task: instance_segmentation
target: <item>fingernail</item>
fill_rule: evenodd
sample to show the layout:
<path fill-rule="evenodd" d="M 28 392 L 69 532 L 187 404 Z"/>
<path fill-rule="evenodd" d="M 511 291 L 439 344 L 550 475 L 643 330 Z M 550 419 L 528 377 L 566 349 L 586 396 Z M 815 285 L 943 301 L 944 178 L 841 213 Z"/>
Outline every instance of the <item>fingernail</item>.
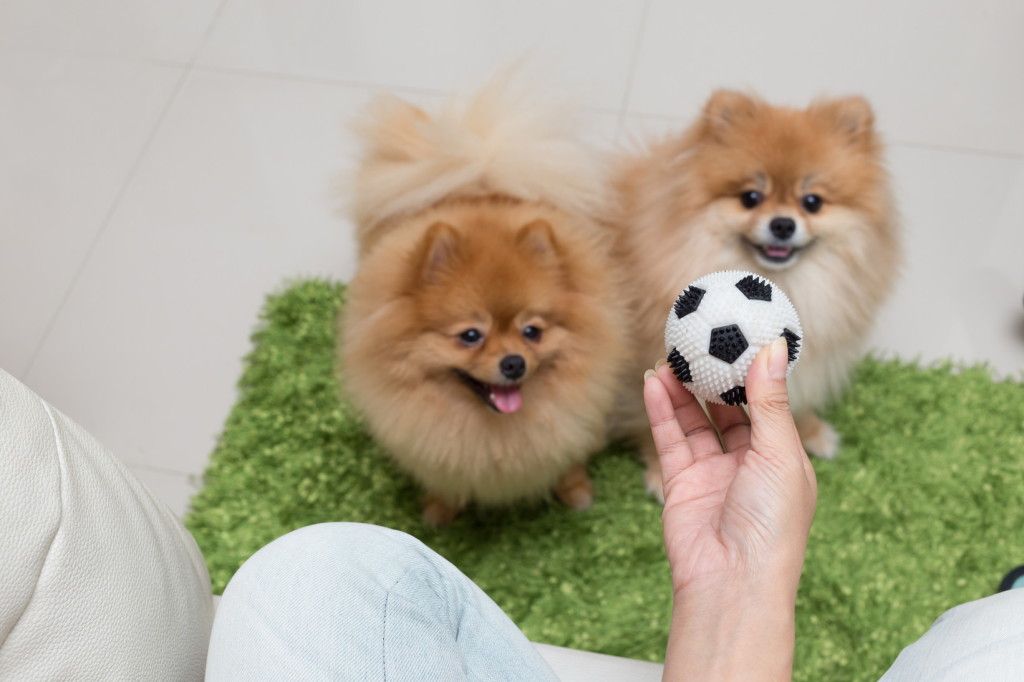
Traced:
<path fill-rule="evenodd" d="M 667 364 L 665 359 L 661 359 L 657 360 L 654 366 L 654 372 L 656 373 L 663 365 Z"/>
<path fill-rule="evenodd" d="M 651 369 L 647 369 L 644 373 L 644 382 L 646 383 L 647 380 L 655 377 L 656 373 L 655 370 Z"/>
<path fill-rule="evenodd" d="M 777 380 L 781 380 L 786 378 L 788 366 L 788 345 L 784 338 L 780 337 L 771 344 L 769 351 L 768 364 L 768 373 L 771 378 Z"/>

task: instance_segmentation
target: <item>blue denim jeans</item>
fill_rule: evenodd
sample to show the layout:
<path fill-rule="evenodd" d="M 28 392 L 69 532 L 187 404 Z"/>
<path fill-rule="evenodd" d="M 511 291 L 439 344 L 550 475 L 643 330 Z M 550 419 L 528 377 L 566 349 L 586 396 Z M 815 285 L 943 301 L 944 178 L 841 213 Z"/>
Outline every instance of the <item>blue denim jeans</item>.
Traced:
<path fill-rule="evenodd" d="M 408 534 L 376 526 L 350 523 L 325 523 L 296 530 L 263 547 L 240 568 L 225 590 L 217 612 L 208 655 L 207 680 L 556 680 L 552 671 L 522 633 L 490 598 L 450 563 Z"/>
<path fill-rule="evenodd" d="M 508 617 L 459 570 L 410 535 L 381 527 L 349 523 L 331 523 L 306 527 L 279 538 L 256 553 L 238 571 L 226 589 L 215 618 L 207 663 L 207 680 L 556 680 L 554 673 Z M 883 682 L 1020 680 L 1024 674 L 1024 589 L 1016 589 L 956 607 L 942 616 L 918 641 L 906 648 L 883 678 Z"/>

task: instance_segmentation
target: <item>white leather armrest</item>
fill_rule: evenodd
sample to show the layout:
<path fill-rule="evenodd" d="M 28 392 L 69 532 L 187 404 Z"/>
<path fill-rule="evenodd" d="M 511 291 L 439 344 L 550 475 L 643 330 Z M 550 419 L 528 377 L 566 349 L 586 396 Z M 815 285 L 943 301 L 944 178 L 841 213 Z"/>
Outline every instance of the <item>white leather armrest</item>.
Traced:
<path fill-rule="evenodd" d="M 116 459 L 81 428 L 0 369 L 0 679 L 149 680 L 202 680 L 212 615 L 209 578 L 197 546 L 178 520 Z"/>

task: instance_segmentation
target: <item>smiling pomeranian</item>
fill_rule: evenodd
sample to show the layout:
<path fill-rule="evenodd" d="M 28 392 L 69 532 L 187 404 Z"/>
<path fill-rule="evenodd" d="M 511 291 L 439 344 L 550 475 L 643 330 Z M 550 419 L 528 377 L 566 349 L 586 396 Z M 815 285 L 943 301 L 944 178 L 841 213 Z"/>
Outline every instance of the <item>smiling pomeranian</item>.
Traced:
<path fill-rule="evenodd" d="M 600 163 L 575 137 L 572 120 L 561 110 L 547 108 L 499 78 L 469 101 L 450 105 L 435 117 L 394 97 L 379 98 L 358 128 L 365 148 L 355 184 L 354 209 L 361 258 L 341 321 L 342 384 L 380 443 L 425 490 L 424 520 L 434 525 L 449 522 L 466 504 L 501 505 L 554 493 L 570 508 L 587 508 L 593 495 L 585 465 L 590 455 L 604 445 L 610 411 L 626 357 L 626 314 L 611 255 L 612 235 L 594 219 L 607 214 L 608 187 Z"/>
<path fill-rule="evenodd" d="M 664 313 L 682 288 L 700 275 L 719 270 L 752 270 L 774 280 L 787 292 L 799 312 L 807 342 L 790 386 L 792 405 L 807 450 L 826 459 L 836 455 L 840 438 L 815 412 L 841 391 L 862 348 L 876 312 L 891 289 L 900 259 L 900 236 L 871 106 L 861 97 L 817 101 L 805 109 L 782 108 L 736 91 L 718 91 L 711 96 L 697 122 L 681 133 L 624 162 L 617 180 L 622 198 L 620 249 L 628 265 L 640 341 L 634 375 L 663 355 Z M 629 410 L 640 403 L 639 393 L 628 397 L 629 431 L 647 443 L 648 488 L 660 492 L 661 479 L 642 415 Z"/>

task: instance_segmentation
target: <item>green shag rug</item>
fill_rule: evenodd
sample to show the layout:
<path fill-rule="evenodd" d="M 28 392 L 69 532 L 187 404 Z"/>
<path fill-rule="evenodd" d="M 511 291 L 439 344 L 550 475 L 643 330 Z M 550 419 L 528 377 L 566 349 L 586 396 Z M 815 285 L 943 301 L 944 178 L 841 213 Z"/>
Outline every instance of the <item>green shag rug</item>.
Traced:
<path fill-rule="evenodd" d="M 473 578 L 533 640 L 630 657 L 661 661 L 669 622 L 670 590 L 660 531 L 659 506 L 644 494 L 641 466 L 629 449 L 614 446 L 591 462 L 597 501 L 586 513 L 571 512 L 553 503 L 530 508 L 468 513 L 444 530 L 427 530 L 420 522 L 416 488 L 392 467 L 366 433 L 351 407 L 339 401 L 334 369 L 335 315 L 344 298 L 344 286 L 324 281 L 304 281 L 268 299 L 239 386 L 239 395 L 206 471 L 204 486 L 194 499 L 187 523 L 206 557 L 215 590 L 220 592 L 239 565 L 264 544 L 298 527 L 325 521 L 361 521 L 402 529 L 422 539 Z M 1005 571 L 1024 560 L 1024 384 L 992 381 L 984 368 L 921 367 L 901 362 L 868 359 L 859 366 L 852 388 L 828 416 L 845 438 L 839 459 L 815 462 L 821 492 L 798 600 L 797 680 L 873 680 L 948 607 L 990 594 Z"/>

